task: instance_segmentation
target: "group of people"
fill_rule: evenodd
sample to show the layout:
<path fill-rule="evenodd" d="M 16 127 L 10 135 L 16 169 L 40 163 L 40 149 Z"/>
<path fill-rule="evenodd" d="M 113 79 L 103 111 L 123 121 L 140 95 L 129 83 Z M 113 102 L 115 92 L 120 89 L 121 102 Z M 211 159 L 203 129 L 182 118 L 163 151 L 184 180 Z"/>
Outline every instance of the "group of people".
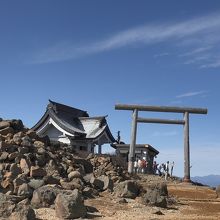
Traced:
<path fill-rule="evenodd" d="M 161 176 L 165 176 L 164 177 L 166 181 L 168 177 L 172 177 L 173 176 L 174 162 L 174 160 L 171 164 L 168 160 L 166 163 L 157 164 L 156 160 L 155 162 L 154 160 L 152 170 L 153 170 L 153 174 Z M 134 172 L 137 173 L 146 173 L 147 171 L 148 165 L 148 161 L 147 161 L 144 159 L 139 159 L 134 162 Z"/>
<path fill-rule="evenodd" d="M 148 162 L 144 159 L 139 159 L 135 161 L 134 164 L 134 172 L 137 173 L 146 173 L 147 168 L 148 164 Z"/>
<path fill-rule="evenodd" d="M 160 176 L 164 176 L 166 181 L 168 177 L 172 177 L 173 176 L 174 162 L 174 160 L 171 164 L 168 160 L 166 163 L 157 164 L 156 161 L 154 161 L 153 166 L 153 170 L 154 174 L 158 174 Z"/>

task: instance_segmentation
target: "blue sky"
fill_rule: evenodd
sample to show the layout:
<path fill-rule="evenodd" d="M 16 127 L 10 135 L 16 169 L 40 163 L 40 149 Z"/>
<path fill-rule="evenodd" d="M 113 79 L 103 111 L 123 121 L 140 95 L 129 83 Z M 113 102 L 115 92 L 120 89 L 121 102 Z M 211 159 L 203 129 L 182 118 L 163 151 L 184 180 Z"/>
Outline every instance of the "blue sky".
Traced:
<path fill-rule="evenodd" d="M 125 142 L 129 143 L 131 126 L 131 111 L 115 111 L 113 106 L 117 103 L 152 105 L 187 106 L 208 108 L 208 115 L 190 115 L 191 171 L 191 176 L 214 174 L 220 174 L 218 163 L 220 153 L 219 104 L 220 62 L 220 2 L 215 0 L 209 1 L 197 0 L 191 1 L 140 1 L 102 1 L 78 1 L 44 0 L 34 1 L 27 0 L 13 1 L 0 1 L 0 97 L 1 103 L 0 116 L 4 118 L 21 118 L 26 126 L 31 127 L 37 122 L 44 112 L 49 99 L 79 108 L 87 110 L 91 116 L 102 115 L 108 115 L 108 123 L 114 136 L 120 129 L 122 138 Z M 149 143 L 160 151 L 157 162 L 164 162 L 168 160 L 177 162 L 174 172 L 178 176 L 183 176 L 183 127 L 178 125 L 168 125 L 142 124 L 138 127 L 137 143 Z M 141 113 L 141 116 L 182 119 L 182 114 L 175 114 Z"/>

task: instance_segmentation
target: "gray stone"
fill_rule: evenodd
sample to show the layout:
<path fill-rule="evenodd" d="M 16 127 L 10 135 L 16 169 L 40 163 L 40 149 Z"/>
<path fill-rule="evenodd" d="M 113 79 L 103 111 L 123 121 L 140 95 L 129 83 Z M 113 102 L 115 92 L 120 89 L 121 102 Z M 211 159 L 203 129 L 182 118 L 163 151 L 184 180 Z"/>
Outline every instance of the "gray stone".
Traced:
<path fill-rule="evenodd" d="M 11 121 L 10 120 L 11 126 L 15 131 L 20 131 L 24 129 L 24 126 L 22 121 L 20 120 L 15 120 L 15 119 Z"/>
<path fill-rule="evenodd" d="M 32 141 L 29 136 L 25 136 L 22 138 L 22 141 L 21 145 L 25 147 L 32 147 L 33 145 L 32 146 Z"/>
<path fill-rule="evenodd" d="M 31 179 L 29 183 L 28 184 L 31 188 L 36 189 L 40 188 L 42 186 L 45 184 L 44 180 L 40 179 Z"/>
<path fill-rule="evenodd" d="M 35 141 L 34 143 L 34 147 L 39 148 L 44 148 L 45 146 L 45 144 L 43 142 L 39 141 Z"/>
<path fill-rule="evenodd" d="M 60 184 L 60 179 L 58 177 L 50 176 L 46 176 L 44 177 L 43 178 L 43 179 L 46 185 L 47 184 Z"/>
<path fill-rule="evenodd" d="M 85 187 L 82 192 L 82 194 L 84 197 L 85 198 L 96 198 L 94 197 L 99 195 L 99 194 L 97 190 L 93 188 L 87 187 Z"/>
<path fill-rule="evenodd" d="M 23 183 L 23 184 L 19 186 L 17 195 L 20 196 L 24 197 L 25 198 L 31 198 L 33 191 L 27 183 Z"/>
<path fill-rule="evenodd" d="M 35 220 L 36 218 L 34 210 L 28 205 L 18 205 L 12 214 L 10 215 L 9 220 Z"/>
<path fill-rule="evenodd" d="M 140 188 L 136 181 L 130 180 L 126 180 L 126 181 L 118 183 L 114 189 L 114 192 L 115 196 L 119 197 L 128 198 L 134 199 L 135 198 L 139 195 Z"/>
<path fill-rule="evenodd" d="M 9 196 L 2 193 L 0 193 L 0 216 L 1 218 L 5 218 L 9 217 L 15 208 L 15 203 L 11 200 Z"/>
<path fill-rule="evenodd" d="M 41 167 L 45 166 L 46 162 L 45 154 L 39 155 L 40 154 L 36 154 L 36 164 Z"/>
<path fill-rule="evenodd" d="M 30 158 L 22 158 L 20 161 L 20 167 L 22 171 L 22 173 L 27 174 L 29 174 L 31 165 L 31 163 L 29 159 Z"/>
<path fill-rule="evenodd" d="M 1 162 L 5 161 L 8 157 L 9 153 L 7 152 L 2 152 L 0 158 L 0 162 Z"/>
<path fill-rule="evenodd" d="M 168 195 L 167 186 L 164 182 L 163 184 L 153 184 L 148 186 L 146 190 L 146 192 L 143 196 L 143 199 L 144 203 L 154 206 L 165 208 L 167 207 L 167 201 L 166 199 Z"/>
<path fill-rule="evenodd" d="M 75 178 L 82 178 L 82 175 L 77 171 L 73 171 L 69 173 L 68 176 L 69 180 L 71 180 Z"/>
<path fill-rule="evenodd" d="M 33 177 L 42 177 L 46 176 L 46 171 L 44 169 L 37 166 L 31 166 L 30 172 L 30 176 Z"/>
<path fill-rule="evenodd" d="M 0 129 L 0 134 L 3 135 L 7 135 L 9 133 L 13 134 L 14 133 L 14 129 L 10 127 L 5 127 L 7 128 Z"/>
<path fill-rule="evenodd" d="M 108 190 L 113 191 L 114 184 L 111 178 L 110 178 L 107 176 L 103 175 L 97 178 L 102 181 L 104 183 L 103 190 L 105 190 L 110 189 Z"/>
<path fill-rule="evenodd" d="M 87 174 L 83 176 L 83 180 L 87 183 L 90 183 L 91 179 L 94 178 L 94 174 L 92 173 L 88 174 Z"/>
<path fill-rule="evenodd" d="M 74 191 L 69 194 L 58 194 L 56 199 L 55 202 L 55 207 L 56 215 L 58 218 L 65 219 L 71 219 L 85 217 L 87 213 L 87 210 L 85 206 L 82 198 L 81 195 L 78 190 L 75 189 Z"/>
<path fill-rule="evenodd" d="M 18 150 L 19 153 L 24 154 L 29 153 L 30 149 L 27 147 L 19 147 Z"/>
<path fill-rule="evenodd" d="M 18 152 L 14 152 L 8 155 L 9 162 L 10 161 L 16 160 L 14 159 L 20 155 L 20 153 Z"/>
<path fill-rule="evenodd" d="M 55 185 L 46 185 L 37 189 L 33 192 L 33 196 L 31 201 L 31 205 L 36 208 L 47 207 L 49 207 L 54 204 L 54 202 L 58 193 L 62 192 L 61 188 L 59 186 Z"/>
<path fill-rule="evenodd" d="M 7 151 L 8 146 L 9 144 L 2 140 L 0 140 L 0 150 L 3 151 Z"/>
<path fill-rule="evenodd" d="M 90 182 L 96 189 L 103 190 L 104 184 L 105 183 L 101 180 L 97 178 L 93 177 L 90 179 Z"/>
<path fill-rule="evenodd" d="M 14 133 L 13 140 L 17 145 L 20 145 L 22 141 L 23 136 L 24 138 L 24 133 L 23 132 L 19 132 L 15 134 Z"/>
<path fill-rule="evenodd" d="M 93 165 L 88 161 L 84 159 L 76 158 L 74 158 L 75 163 L 83 166 L 84 170 L 86 174 L 88 173 L 92 173 L 93 171 Z"/>
<path fill-rule="evenodd" d="M 21 175 L 22 171 L 20 167 L 17 167 L 19 166 L 15 163 L 12 163 L 10 167 L 10 171 L 14 177 L 17 177 L 20 173 Z"/>
<path fill-rule="evenodd" d="M 16 195 L 18 192 L 19 186 L 21 186 L 23 184 L 28 182 L 27 177 L 27 176 L 23 174 L 19 174 L 21 175 L 17 175 L 19 176 L 17 177 L 13 180 L 14 192 Z"/>
<path fill-rule="evenodd" d="M 5 128 L 10 127 L 10 122 L 6 121 L 0 121 L 0 129 L 4 129 Z"/>

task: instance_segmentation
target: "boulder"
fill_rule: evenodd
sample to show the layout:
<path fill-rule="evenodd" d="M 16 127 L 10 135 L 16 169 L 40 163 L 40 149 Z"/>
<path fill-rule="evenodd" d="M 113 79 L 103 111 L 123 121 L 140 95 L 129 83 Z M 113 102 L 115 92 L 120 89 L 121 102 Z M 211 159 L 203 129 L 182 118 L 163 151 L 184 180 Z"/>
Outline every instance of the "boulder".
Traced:
<path fill-rule="evenodd" d="M 75 163 L 78 164 L 82 165 L 86 174 L 88 173 L 92 173 L 93 171 L 93 165 L 88 161 L 84 159 L 76 158 L 74 158 Z"/>
<path fill-rule="evenodd" d="M 137 197 L 139 195 L 140 187 L 137 183 L 136 181 L 130 180 L 126 180 L 126 181 L 118 183 L 115 187 L 114 190 L 114 195 L 117 197 L 129 198 L 133 199 Z"/>
<path fill-rule="evenodd" d="M 22 173 L 22 171 L 20 167 L 18 167 L 18 165 L 16 163 L 12 163 L 10 167 L 10 172 L 12 173 L 13 179 L 18 176 L 18 175 Z"/>
<path fill-rule="evenodd" d="M 31 166 L 30 172 L 30 176 L 33 177 L 42 177 L 46 176 L 47 173 L 46 172 L 43 168 L 41 168 L 38 166 Z"/>
<path fill-rule="evenodd" d="M 35 220 L 36 218 L 34 210 L 29 206 L 27 205 L 20 207 L 15 210 L 17 211 L 15 211 L 10 215 L 9 220 Z"/>
<path fill-rule="evenodd" d="M 15 208 L 15 203 L 11 200 L 9 196 L 2 193 L 0 193 L 0 216 L 1 218 L 5 218 L 9 217 Z"/>
<path fill-rule="evenodd" d="M 153 184 L 148 186 L 146 190 L 146 192 L 143 196 L 143 199 L 144 203 L 154 206 L 165 208 L 167 207 L 167 201 L 166 199 L 168 195 L 167 186 L 165 183 L 161 183 L 157 184 Z"/>
<path fill-rule="evenodd" d="M 21 145 L 25 147 L 29 147 L 29 148 L 33 146 L 32 143 L 32 141 L 30 137 L 26 135 L 26 137 L 25 135 L 22 139 Z"/>
<path fill-rule="evenodd" d="M 14 153 L 10 153 L 8 156 L 8 160 L 11 161 L 16 160 L 14 159 L 20 155 L 20 153 L 18 152 L 12 152 Z"/>
<path fill-rule="evenodd" d="M 65 219 L 69 219 L 82 218 L 86 216 L 87 212 L 87 210 L 85 206 L 82 198 L 81 195 L 77 189 L 74 190 L 68 194 L 58 194 L 56 199 L 55 202 L 55 207 L 56 215 L 58 218 Z"/>
<path fill-rule="evenodd" d="M 8 143 L 2 140 L 0 140 L 0 150 L 3 151 L 7 151 L 7 149 L 9 145 Z"/>
<path fill-rule="evenodd" d="M 58 184 L 59 185 L 60 184 L 60 180 L 59 177 L 57 177 L 49 175 L 50 176 L 44 176 L 43 179 L 46 185 L 47 184 Z"/>
<path fill-rule="evenodd" d="M 45 154 L 40 154 L 42 155 L 36 154 L 36 165 L 40 166 L 41 167 L 45 166 L 46 162 L 47 162 L 45 156 Z"/>
<path fill-rule="evenodd" d="M 30 160 L 26 158 L 22 158 L 20 161 L 20 167 L 22 171 L 22 173 L 27 174 L 29 174 L 30 170 L 31 164 Z"/>
<path fill-rule="evenodd" d="M 94 178 L 94 174 L 92 173 L 90 173 L 85 175 L 84 174 L 83 179 L 86 183 L 90 183 L 91 179 Z"/>
<path fill-rule="evenodd" d="M 37 189 L 33 192 L 33 196 L 31 201 L 31 205 L 36 208 L 47 207 L 49 207 L 54 204 L 54 202 L 56 198 L 57 194 L 61 192 L 61 188 L 59 186 L 55 185 L 46 185 Z"/>
<path fill-rule="evenodd" d="M 2 152 L 0 156 L 0 162 L 4 162 L 8 157 L 9 153 L 7 152 Z"/>
<path fill-rule="evenodd" d="M 60 183 L 63 188 L 67 190 L 71 190 L 76 189 L 82 190 L 82 189 L 84 185 L 81 179 L 77 178 L 74 178 L 73 180 L 69 182 L 62 179 L 61 181 L 60 179 Z"/>
<path fill-rule="evenodd" d="M 39 141 L 34 141 L 34 145 L 33 143 L 34 147 L 39 148 L 44 148 L 45 146 L 45 144 L 43 142 Z"/>
<path fill-rule="evenodd" d="M 27 135 L 32 139 L 37 139 L 38 137 L 38 136 L 34 130 L 30 129 L 26 132 L 26 136 Z"/>
<path fill-rule="evenodd" d="M 31 188 L 35 190 L 36 189 L 40 188 L 41 187 L 45 184 L 44 180 L 40 179 L 31 179 L 29 183 L 28 184 Z"/>
<path fill-rule="evenodd" d="M 12 214 L 10 215 L 9 220 L 33 220 L 31 219 L 35 220 L 35 214 L 34 210 L 30 207 L 29 200 L 29 199 L 25 198 L 27 199 L 25 199 L 21 201 L 17 204 L 15 209 L 14 209 Z"/>
<path fill-rule="evenodd" d="M 6 121 L 0 121 L 0 129 L 4 129 L 5 128 L 10 127 L 10 122 Z"/>
<path fill-rule="evenodd" d="M 81 176 L 80 172 L 76 171 L 73 171 L 69 173 L 68 176 L 69 180 L 71 180 L 75 178 L 82 178 L 82 174 Z"/>
<path fill-rule="evenodd" d="M 113 191 L 114 184 L 111 178 L 107 176 L 103 175 L 97 178 L 102 181 L 104 183 L 103 190 L 105 190 L 110 189 L 108 190 Z"/>
<path fill-rule="evenodd" d="M 22 138 L 25 136 L 23 132 L 19 132 L 15 134 L 14 133 L 13 139 L 14 143 L 18 145 L 20 145 L 22 141 Z"/>
<path fill-rule="evenodd" d="M 14 192 L 16 195 L 18 192 L 18 190 L 21 185 L 28 182 L 27 177 L 27 176 L 23 174 L 19 174 L 21 175 L 17 175 L 19 176 L 17 177 L 13 180 Z"/>
<path fill-rule="evenodd" d="M 22 120 L 14 120 L 16 119 L 10 121 L 11 126 L 14 130 L 18 132 L 18 131 L 22 131 L 24 128 L 24 126 Z"/>
<path fill-rule="evenodd" d="M 104 182 L 101 180 L 97 178 L 93 177 L 90 179 L 90 182 L 94 188 L 98 189 L 102 191 L 104 186 Z"/>
<path fill-rule="evenodd" d="M 29 153 L 30 149 L 27 147 L 18 147 L 18 152 L 22 154 L 24 154 Z"/>
<path fill-rule="evenodd" d="M 84 197 L 85 198 L 96 198 L 94 197 L 99 195 L 98 191 L 93 188 L 87 187 L 85 187 L 82 192 L 82 194 Z"/>
<path fill-rule="evenodd" d="M 20 196 L 21 196 L 25 198 L 31 198 L 33 191 L 27 183 L 24 183 L 18 187 L 18 190 L 17 195 Z"/>
<path fill-rule="evenodd" d="M 13 134 L 14 133 L 14 129 L 11 127 L 5 127 L 7 128 L 0 129 L 0 134 L 3 135 L 7 135 L 9 133 Z"/>

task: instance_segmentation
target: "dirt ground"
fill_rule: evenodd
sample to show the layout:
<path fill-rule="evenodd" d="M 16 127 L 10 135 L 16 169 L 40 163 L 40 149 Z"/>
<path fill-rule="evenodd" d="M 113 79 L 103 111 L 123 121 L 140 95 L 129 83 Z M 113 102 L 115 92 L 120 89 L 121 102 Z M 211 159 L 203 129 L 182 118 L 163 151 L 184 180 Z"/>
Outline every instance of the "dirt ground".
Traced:
<path fill-rule="evenodd" d="M 141 204 L 141 198 L 136 198 L 135 200 L 129 199 L 119 202 L 119 199 L 114 198 L 110 193 L 106 192 L 102 193 L 99 198 L 85 200 L 85 205 L 87 206 L 89 213 L 86 219 L 90 219 L 99 220 L 97 219 L 114 220 L 118 219 L 127 220 L 135 219 L 137 220 L 141 219 L 152 220 L 164 219 L 169 220 L 177 219 L 192 220 L 196 219 L 203 220 L 215 220 L 220 219 L 220 199 L 216 199 L 216 194 L 214 190 L 208 187 L 196 186 L 191 184 L 177 183 L 172 181 L 167 183 L 168 185 L 168 190 L 170 198 L 175 198 L 175 204 L 169 204 L 167 209 L 162 208 L 145 206 L 146 205 Z M 55 211 L 52 209 L 44 209 L 35 210 L 39 220 L 59 220 L 55 216 Z M 142 178 L 141 185 L 143 186 L 149 182 Z"/>

